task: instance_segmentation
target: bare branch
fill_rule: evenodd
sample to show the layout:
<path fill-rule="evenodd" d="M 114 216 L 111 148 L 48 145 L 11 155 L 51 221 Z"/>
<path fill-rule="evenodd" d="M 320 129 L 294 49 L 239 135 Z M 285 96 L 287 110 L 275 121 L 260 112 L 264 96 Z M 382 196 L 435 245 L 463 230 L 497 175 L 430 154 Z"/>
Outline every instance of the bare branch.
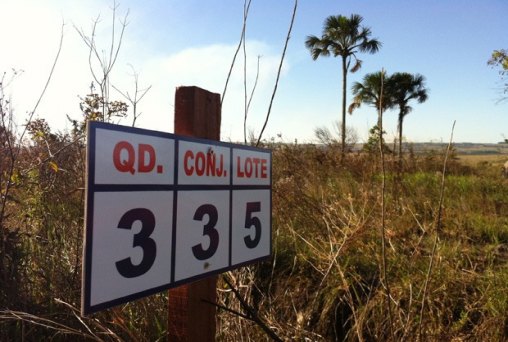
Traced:
<path fill-rule="evenodd" d="M 256 76 L 253 87 L 251 91 L 250 96 L 247 103 L 246 104 L 244 116 L 244 142 L 246 145 L 247 141 L 247 136 L 246 132 L 247 126 L 247 121 L 248 113 L 250 108 L 251 102 L 253 98 L 255 90 L 256 89 L 259 77 L 259 70 L 260 60 L 261 56 L 258 55 L 257 64 Z M 246 87 L 245 90 L 246 92 Z"/>
<path fill-rule="evenodd" d="M 90 71 L 95 82 L 100 86 L 101 82 L 98 78 L 93 68 L 92 56 L 95 55 L 96 60 L 101 60 L 100 56 L 97 51 L 95 43 L 95 34 L 97 25 L 100 20 L 100 14 L 93 22 L 92 27 L 92 31 L 90 37 L 85 34 L 83 29 L 78 29 L 75 25 L 74 27 L 77 32 L 80 36 L 84 42 L 89 48 L 89 52 L 88 61 Z"/>
<path fill-rule="evenodd" d="M 116 49 L 113 59 L 110 59 L 110 62 L 108 70 L 108 74 L 112 69 L 117 60 L 122 43 L 125 30 L 125 29 L 128 24 L 127 19 L 129 15 L 130 11 L 128 9 L 123 20 L 120 21 L 122 27 L 120 35 Z M 113 25 L 113 31 L 114 29 L 114 25 Z"/>
<path fill-rule="evenodd" d="M 244 59 L 243 70 L 244 92 L 244 142 L 246 145 L 247 141 L 246 129 L 247 111 L 247 63 L 246 42 L 245 44 L 246 25 L 244 25 L 244 28 L 242 37 L 243 55 Z M 246 23 L 246 1 L 244 1 L 244 23 Z"/>
<path fill-rule="evenodd" d="M 233 292 L 235 296 L 240 303 L 242 308 L 247 312 L 247 316 L 253 321 L 271 338 L 275 341 L 282 341 L 264 322 L 260 319 L 257 313 L 245 300 L 240 293 L 231 283 L 227 278 L 228 277 L 223 277 L 224 280 Z"/>
<path fill-rule="evenodd" d="M 84 42 L 89 48 L 89 68 L 93 78 L 100 88 L 100 95 L 102 98 L 102 112 L 103 120 L 107 120 L 107 113 L 109 108 L 110 76 L 112 70 L 116 62 L 122 45 L 123 37 L 127 24 L 127 20 L 129 13 L 128 9 L 124 17 L 120 22 L 121 28 L 119 37 L 117 39 L 116 30 L 117 10 L 119 7 L 115 1 L 112 8 L 112 25 L 111 42 L 109 48 L 108 55 L 104 50 L 101 56 L 96 44 L 95 35 L 97 26 L 99 22 L 100 16 L 95 19 L 92 26 L 91 36 L 86 35 L 83 29 L 79 29 L 75 26 L 76 30 Z M 100 76 L 94 69 L 94 56 L 101 74 Z"/>
<path fill-rule="evenodd" d="M 258 55 L 257 63 L 257 67 L 256 76 L 254 83 L 249 99 L 247 107 L 247 113 L 249 109 L 252 101 L 255 90 L 256 89 L 259 77 L 260 62 L 260 58 L 263 56 Z"/>
<path fill-rule="evenodd" d="M 131 105 L 133 109 L 133 119 L 132 126 L 134 127 L 137 120 L 142 113 L 137 114 L 137 106 L 138 104 L 148 92 L 151 89 L 152 85 L 148 86 L 148 87 L 143 89 L 139 89 L 139 73 L 137 73 L 132 65 L 129 65 L 133 71 L 134 83 L 134 94 L 135 95 L 131 96 L 128 91 L 124 92 L 119 89 L 114 85 L 111 86 L 124 97 Z"/>
<path fill-rule="evenodd" d="M 378 113 L 379 141 L 379 149 L 382 174 L 381 205 L 381 236 L 382 280 L 382 284 L 385 289 L 386 295 L 388 314 L 390 329 L 390 336 L 393 340 L 393 322 L 391 304 L 391 294 L 387 272 L 386 240 L 386 205 L 385 201 L 386 189 L 386 179 L 385 156 L 384 151 L 383 128 L 383 99 L 384 77 L 386 73 L 384 69 L 381 70 L 381 80 Z"/>
<path fill-rule="evenodd" d="M 49 74 L 47 78 L 46 82 L 40 95 L 34 107 L 30 113 L 28 118 L 27 123 L 20 137 L 20 141 L 22 141 L 28 127 L 28 123 L 30 123 L 39 105 L 42 100 L 49 85 L 55 70 L 62 49 L 64 36 L 64 29 L 65 23 L 62 21 L 60 38 L 56 56 L 55 57 Z"/>
<path fill-rule="evenodd" d="M 452 127 L 450 138 L 447 148 L 443 164 L 443 168 L 441 176 L 440 196 L 438 206 L 438 215 L 436 221 L 435 229 L 435 233 L 431 255 L 429 265 L 426 276 L 423 291 L 420 313 L 418 340 L 422 341 L 422 331 L 424 312 L 426 298 L 430 279 L 433 268 L 434 260 L 436 252 L 440 234 L 442 226 L 442 216 L 444 195 L 445 183 L 445 179 L 447 167 L 447 163 L 453 140 L 454 130 L 455 125 L 456 121 L 454 121 Z"/>
<path fill-rule="evenodd" d="M 222 105 L 224 100 L 228 85 L 236 59 L 238 53 L 242 45 L 243 41 L 245 37 L 246 24 L 249 10 L 251 2 L 251 0 L 249 0 L 246 9 L 244 4 L 244 17 L 242 31 L 240 40 L 234 55 L 233 58 L 228 74 L 223 92 L 221 99 L 221 107 Z"/>
<path fill-rule="evenodd" d="M 256 146 L 258 146 L 261 141 L 262 136 L 266 127 L 270 116 L 271 110 L 278 85 L 282 68 L 283 63 L 285 56 L 289 40 L 290 40 L 292 28 L 293 28 L 294 20 L 296 15 L 298 0 L 295 0 L 291 21 L 287 35 L 284 47 L 279 66 L 276 80 L 269 106 L 265 121 L 257 141 Z"/>

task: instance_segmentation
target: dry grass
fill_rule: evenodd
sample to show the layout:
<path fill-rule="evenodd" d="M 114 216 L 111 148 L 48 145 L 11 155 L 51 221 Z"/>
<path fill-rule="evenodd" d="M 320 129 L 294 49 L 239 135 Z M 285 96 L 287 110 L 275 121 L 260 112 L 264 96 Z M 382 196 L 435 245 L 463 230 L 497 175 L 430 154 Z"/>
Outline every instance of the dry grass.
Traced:
<path fill-rule="evenodd" d="M 248 297 L 268 319 L 272 327 L 285 340 L 329 341 L 334 340 L 390 340 L 390 329 L 394 334 L 393 340 L 417 340 L 421 324 L 423 340 L 502 340 L 508 338 L 508 284 L 499 285 L 508 275 L 508 192 L 506 181 L 488 165 L 477 168 L 462 164 L 457 158 L 449 162 L 444 195 L 442 226 L 433 271 L 429 277 L 427 297 L 422 296 L 434 239 L 433 231 L 437 217 L 442 174 L 443 152 L 437 152 L 405 160 L 405 170 L 399 179 L 394 171 L 394 163 L 388 157 L 387 188 L 387 276 L 390 281 L 394 320 L 392 328 L 389 323 L 385 292 L 380 279 L 382 260 L 379 237 L 380 211 L 380 171 L 375 162 L 377 156 L 362 154 L 349 154 L 344 166 L 339 165 L 338 150 L 285 145 L 276 147 L 274 154 L 274 261 L 250 269 L 249 283 L 255 290 Z M 243 336 L 248 340 L 260 340 L 265 335 L 249 326 Z M 423 317 L 421 313 L 423 299 L 425 304 Z"/>
<path fill-rule="evenodd" d="M 380 280 L 382 258 L 379 238 L 381 183 L 379 163 L 375 155 L 350 153 L 341 166 L 339 149 L 296 145 L 273 145 L 273 257 L 271 261 L 230 272 L 228 278 L 249 305 L 266 325 L 283 340 L 332 341 L 339 340 L 356 341 L 389 340 L 393 330 L 393 340 L 417 340 L 421 323 L 423 338 L 428 341 L 447 340 L 495 341 L 508 339 L 508 181 L 500 176 L 495 161 L 482 161 L 474 165 L 455 158 L 449 162 L 444 193 L 442 226 L 432 274 L 429 278 L 427 296 L 422 295 L 434 240 L 433 229 L 438 212 L 443 160 L 443 150 L 405 158 L 403 174 L 396 174 L 396 160 L 388 155 L 386 174 L 386 262 L 392 303 L 393 325 L 388 319 L 385 291 Z M 41 339 L 66 340 L 71 335 L 84 339 L 153 341 L 166 338 L 167 301 L 165 292 L 112 309 L 85 319 L 76 314 L 80 292 L 79 270 L 80 266 L 82 198 L 80 192 L 71 191 L 79 182 L 79 161 L 66 165 L 71 159 L 62 157 L 58 165 L 75 173 L 56 174 L 45 164 L 19 180 L 14 195 L 20 200 L 12 203 L 5 224 L 19 227 L 10 230 L 8 271 L 16 275 L 15 280 L 0 288 L 0 340 Z M 253 322 L 232 313 L 218 310 L 218 341 L 260 341 L 267 339 L 265 332 Z M 245 312 L 236 297 L 225 283 L 219 282 L 219 303 L 237 312 Z M 61 201 L 62 188 L 69 194 Z M 424 300 L 424 315 L 419 314 Z"/>

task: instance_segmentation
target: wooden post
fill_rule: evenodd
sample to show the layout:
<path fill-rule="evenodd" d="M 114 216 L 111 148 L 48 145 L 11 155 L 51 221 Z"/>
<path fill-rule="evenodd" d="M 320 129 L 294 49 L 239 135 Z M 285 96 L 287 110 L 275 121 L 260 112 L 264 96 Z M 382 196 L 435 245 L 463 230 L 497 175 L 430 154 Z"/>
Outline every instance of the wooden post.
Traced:
<path fill-rule="evenodd" d="M 202 342 L 215 341 L 216 325 L 216 307 L 211 304 L 216 302 L 216 290 L 217 276 L 213 276 L 173 289 L 169 291 L 168 337 L 169 341 L 188 342 Z M 220 140 L 220 126 L 221 118 L 220 95 L 194 86 L 190 87 L 180 87 L 176 89 L 175 98 L 175 120 L 174 124 L 175 134 L 215 140 Z"/>

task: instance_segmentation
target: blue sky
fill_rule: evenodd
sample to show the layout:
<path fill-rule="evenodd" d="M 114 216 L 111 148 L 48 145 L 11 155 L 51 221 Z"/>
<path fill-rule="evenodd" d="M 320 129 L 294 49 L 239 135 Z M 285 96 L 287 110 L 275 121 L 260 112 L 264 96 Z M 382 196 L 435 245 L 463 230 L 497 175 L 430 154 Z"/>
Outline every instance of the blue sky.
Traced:
<path fill-rule="evenodd" d="M 508 101 L 498 103 L 501 85 L 498 73 L 485 64 L 494 49 L 508 48 L 508 0 L 434 0 L 418 1 L 408 0 L 362 1 L 300 0 L 296 18 L 277 93 L 265 137 L 288 141 L 313 142 L 315 127 L 330 126 L 340 118 L 341 84 L 340 60 L 336 58 L 321 58 L 314 62 L 303 43 L 308 34 L 320 35 L 324 19 L 330 15 L 357 13 L 364 17 L 364 23 L 384 45 L 376 55 L 358 55 L 365 62 L 356 74 L 349 75 L 349 86 L 367 73 L 379 71 L 420 73 L 426 77 L 429 96 L 427 103 L 414 105 L 414 110 L 405 118 L 404 135 L 411 142 L 448 141 L 452 125 L 456 119 L 454 141 L 495 143 L 508 136 Z M 196 85 L 218 93 L 222 93 L 230 63 L 239 40 L 242 24 L 243 0 L 156 0 L 150 1 L 118 0 L 118 15 L 123 16 L 129 10 L 128 22 L 121 51 L 111 79 L 116 88 L 133 92 L 132 66 L 139 74 L 140 87 L 153 86 L 139 105 L 138 127 L 172 132 L 174 88 L 183 85 Z M 98 46 L 107 50 L 111 28 L 111 0 L 2 0 L 0 4 L 2 47 L 0 58 L 0 71 L 24 70 L 6 90 L 13 100 L 16 118 L 21 123 L 32 108 L 44 84 L 58 45 L 61 23 L 65 21 L 63 50 L 51 84 L 37 112 L 38 116 L 46 119 L 53 128 L 61 130 L 69 127 L 66 117 L 79 118 L 79 97 L 87 93 L 92 79 L 88 65 L 88 51 L 76 32 L 75 26 L 89 33 L 93 19 L 100 14 L 101 20 L 98 26 Z M 261 55 L 259 81 L 252 103 L 247 124 L 250 130 L 259 133 L 266 114 L 294 2 L 290 0 L 252 0 L 247 26 L 247 83 L 250 91 L 256 75 L 257 56 Z M 222 139 L 228 141 L 243 141 L 243 55 L 240 54 L 224 101 Z M 347 124 L 357 132 L 360 142 L 365 141 L 369 128 L 377 122 L 374 109 L 363 106 L 347 119 Z M 396 135 L 396 111 L 386 113 L 384 121 L 389 140 Z M 112 99 L 122 99 L 121 95 L 112 90 Z M 120 123 L 131 125 L 131 118 Z"/>

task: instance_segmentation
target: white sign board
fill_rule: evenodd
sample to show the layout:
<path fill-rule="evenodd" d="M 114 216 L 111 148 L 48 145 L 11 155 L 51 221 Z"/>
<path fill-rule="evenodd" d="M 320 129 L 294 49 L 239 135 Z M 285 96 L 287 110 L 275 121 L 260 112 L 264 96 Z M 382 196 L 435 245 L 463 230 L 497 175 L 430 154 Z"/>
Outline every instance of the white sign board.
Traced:
<path fill-rule="evenodd" d="M 271 252 L 271 151 L 247 146 L 178 136 L 171 134 L 90 121 L 88 131 L 87 162 L 88 166 L 83 273 L 82 314 L 88 314 L 205 277 L 268 258 Z"/>

